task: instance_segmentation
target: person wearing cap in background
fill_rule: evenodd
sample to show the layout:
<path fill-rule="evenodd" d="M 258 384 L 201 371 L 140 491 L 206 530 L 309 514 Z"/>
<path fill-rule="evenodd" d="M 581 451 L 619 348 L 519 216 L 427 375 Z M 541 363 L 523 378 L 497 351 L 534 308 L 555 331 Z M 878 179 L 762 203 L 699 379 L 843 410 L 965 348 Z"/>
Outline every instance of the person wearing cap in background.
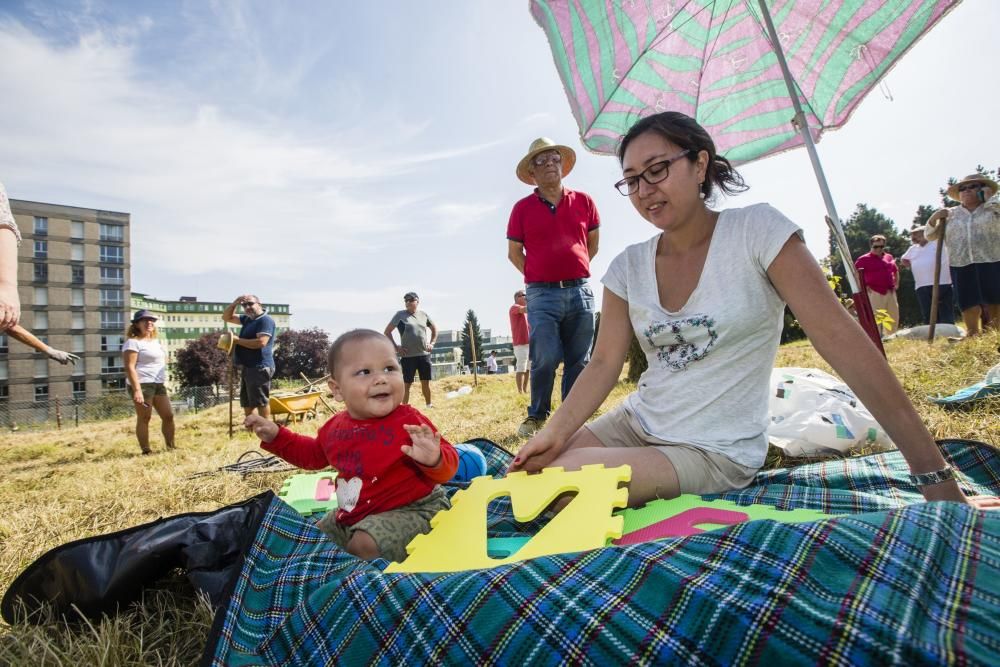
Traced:
<path fill-rule="evenodd" d="M 899 327 L 899 309 L 896 294 L 900 278 L 899 271 L 891 254 L 885 252 L 886 238 L 882 235 L 875 234 L 870 239 L 870 252 L 859 257 L 855 262 L 855 268 L 864 270 L 864 277 L 870 302 L 873 311 L 886 310 L 892 319 L 892 323 L 884 322 L 879 325 L 885 334 Z"/>
<path fill-rule="evenodd" d="M 240 402 L 247 417 L 256 409 L 259 415 L 266 419 L 270 417 L 269 403 L 270 385 L 275 369 L 273 354 L 274 337 L 276 328 L 274 320 L 266 313 L 258 297 L 252 294 L 245 294 L 236 298 L 224 311 L 222 318 L 227 323 L 242 325 L 238 337 L 234 339 L 234 364 L 241 367 Z M 244 310 L 244 314 L 236 315 L 237 306 Z"/>
<path fill-rule="evenodd" d="M 927 241 L 924 232 L 924 226 L 916 222 L 910 230 L 911 245 L 900 259 L 900 263 L 911 270 L 914 277 L 915 291 L 922 313 L 923 323 L 930 324 L 930 314 L 938 241 Z M 942 247 L 941 264 L 939 279 L 939 293 L 936 323 L 954 324 L 954 310 L 948 251 Z"/>
<path fill-rule="evenodd" d="M 511 327 L 513 351 L 515 358 L 515 377 L 518 393 L 525 393 L 528 388 L 529 328 L 526 315 L 527 309 L 526 295 L 523 289 L 514 293 L 514 303 L 509 310 L 509 318 Z"/>
<path fill-rule="evenodd" d="M 414 292 L 408 292 L 404 297 L 404 309 L 396 312 L 383 332 L 395 345 L 395 340 L 392 334 L 394 330 L 399 330 L 400 342 L 396 347 L 400 360 L 404 383 L 403 404 L 409 404 L 410 389 L 415 377 L 419 373 L 422 392 L 425 400 L 426 408 L 433 408 L 430 383 L 432 370 L 430 356 L 438 334 L 437 327 L 428 315 L 423 311 L 418 309 L 420 297 Z"/>
<path fill-rule="evenodd" d="M 148 429 L 153 408 L 161 418 L 161 429 L 167 449 L 174 449 L 174 419 L 170 402 L 165 386 L 166 378 L 166 355 L 157 337 L 156 322 L 158 318 L 148 310 L 142 309 L 135 313 L 126 332 L 126 341 L 122 348 L 128 386 L 131 392 L 137 418 L 136 425 L 136 436 L 143 456 L 151 454 Z"/>
<path fill-rule="evenodd" d="M 946 220 L 945 247 L 949 253 L 952 281 L 967 333 L 971 337 L 981 333 L 980 321 L 985 307 L 990 329 L 1000 329 L 1000 202 L 995 198 L 999 187 L 996 181 L 981 174 L 972 174 L 953 184 L 947 190 L 947 195 L 961 205 L 938 210 L 928 219 L 925 235 L 928 240 L 937 240 L 941 234 L 940 221 Z"/>
<path fill-rule="evenodd" d="M 517 432 L 524 437 L 532 436 L 543 425 L 551 410 L 551 396 L 557 367 L 561 360 L 564 366 L 561 395 L 564 401 L 587 362 L 594 335 L 595 299 L 587 280 L 590 275 L 590 261 L 598 251 L 600 220 L 596 206 L 588 194 L 563 187 L 562 179 L 573 169 L 576 158 L 574 151 L 547 138 L 539 138 L 532 142 L 527 153 L 517 164 L 516 175 L 523 183 L 536 187 L 531 194 L 515 203 L 507 227 L 508 259 L 524 275 L 528 312 L 531 397 L 527 417 Z"/>

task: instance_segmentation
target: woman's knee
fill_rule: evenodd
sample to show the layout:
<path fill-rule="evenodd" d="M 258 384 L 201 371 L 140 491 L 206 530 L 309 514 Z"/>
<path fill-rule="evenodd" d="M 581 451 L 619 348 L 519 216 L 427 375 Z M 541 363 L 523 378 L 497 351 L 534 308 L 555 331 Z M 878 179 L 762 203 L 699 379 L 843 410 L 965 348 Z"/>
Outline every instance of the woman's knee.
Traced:
<path fill-rule="evenodd" d="M 380 557 L 381 554 L 377 544 L 370 534 L 361 530 L 357 530 L 352 535 L 345 549 L 353 555 L 366 560 L 371 560 Z"/>

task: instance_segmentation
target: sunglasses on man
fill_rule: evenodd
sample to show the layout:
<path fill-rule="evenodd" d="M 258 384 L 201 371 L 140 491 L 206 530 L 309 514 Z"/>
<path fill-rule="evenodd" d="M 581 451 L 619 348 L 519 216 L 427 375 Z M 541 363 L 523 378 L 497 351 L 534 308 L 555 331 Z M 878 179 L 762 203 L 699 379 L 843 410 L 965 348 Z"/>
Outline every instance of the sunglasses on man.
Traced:
<path fill-rule="evenodd" d="M 981 183 L 971 183 L 960 186 L 958 189 L 959 192 L 972 191 L 977 191 L 984 188 L 984 185 Z"/>
<path fill-rule="evenodd" d="M 881 249 L 885 248 L 885 245 L 883 244 L 877 244 L 879 245 L 874 244 L 870 247 L 873 249 Z"/>

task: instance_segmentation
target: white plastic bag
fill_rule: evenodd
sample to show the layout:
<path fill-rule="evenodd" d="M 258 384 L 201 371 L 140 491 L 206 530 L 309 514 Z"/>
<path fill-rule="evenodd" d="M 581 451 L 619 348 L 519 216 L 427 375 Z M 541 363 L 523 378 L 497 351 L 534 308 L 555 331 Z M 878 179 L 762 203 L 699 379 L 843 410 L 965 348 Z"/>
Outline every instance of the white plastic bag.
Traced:
<path fill-rule="evenodd" d="M 848 386 L 838 379 L 818 369 L 798 368 L 774 368 L 771 375 L 771 391 L 769 401 L 770 422 L 767 431 L 769 441 L 790 456 L 813 456 L 845 453 L 856 447 L 870 447 L 878 450 L 893 448 L 893 443 Z"/>

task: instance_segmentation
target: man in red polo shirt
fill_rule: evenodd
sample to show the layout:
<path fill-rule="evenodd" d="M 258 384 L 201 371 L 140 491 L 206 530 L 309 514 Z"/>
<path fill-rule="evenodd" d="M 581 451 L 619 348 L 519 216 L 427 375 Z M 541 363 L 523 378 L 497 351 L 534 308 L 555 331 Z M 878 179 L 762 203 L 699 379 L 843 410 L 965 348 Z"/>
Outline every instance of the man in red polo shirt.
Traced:
<path fill-rule="evenodd" d="M 885 251 L 886 239 L 883 235 L 873 235 L 870 240 L 871 251 L 858 258 L 855 262 L 855 268 L 864 270 L 864 277 L 869 297 L 873 311 L 886 310 L 892 318 L 893 322 L 880 325 L 884 333 L 888 333 L 899 326 L 899 309 L 896 294 L 899 284 L 899 272 L 893 257 Z"/>
<path fill-rule="evenodd" d="M 533 193 L 514 204 L 507 229 L 508 259 L 524 275 L 529 329 L 530 384 L 531 396 L 527 418 L 518 430 L 520 435 L 530 438 L 542 425 L 549 415 L 556 368 L 563 361 L 562 399 L 566 398 L 573 384 L 588 361 L 593 338 L 595 305 L 593 292 L 587 281 L 590 275 L 589 262 L 597 254 L 600 218 L 593 200 L 586 194 L 563 187 L 562 180 L 575 165 L 575 151 L 545 138 L 534 140 L 516 168 L 517 177 L 526 184 L 536 186 Z"/>
<path fill-rule="evenodd" d="M 509 310 L 509 317 L 512 335 L 512 342 L 515 359 L 515 365 L 516 385 L 519 393 L 525 393 L 528 387 L 529 327 L 527 321 L 526 293 L 520 289 L 514 295 L 514 303 Z"/>

